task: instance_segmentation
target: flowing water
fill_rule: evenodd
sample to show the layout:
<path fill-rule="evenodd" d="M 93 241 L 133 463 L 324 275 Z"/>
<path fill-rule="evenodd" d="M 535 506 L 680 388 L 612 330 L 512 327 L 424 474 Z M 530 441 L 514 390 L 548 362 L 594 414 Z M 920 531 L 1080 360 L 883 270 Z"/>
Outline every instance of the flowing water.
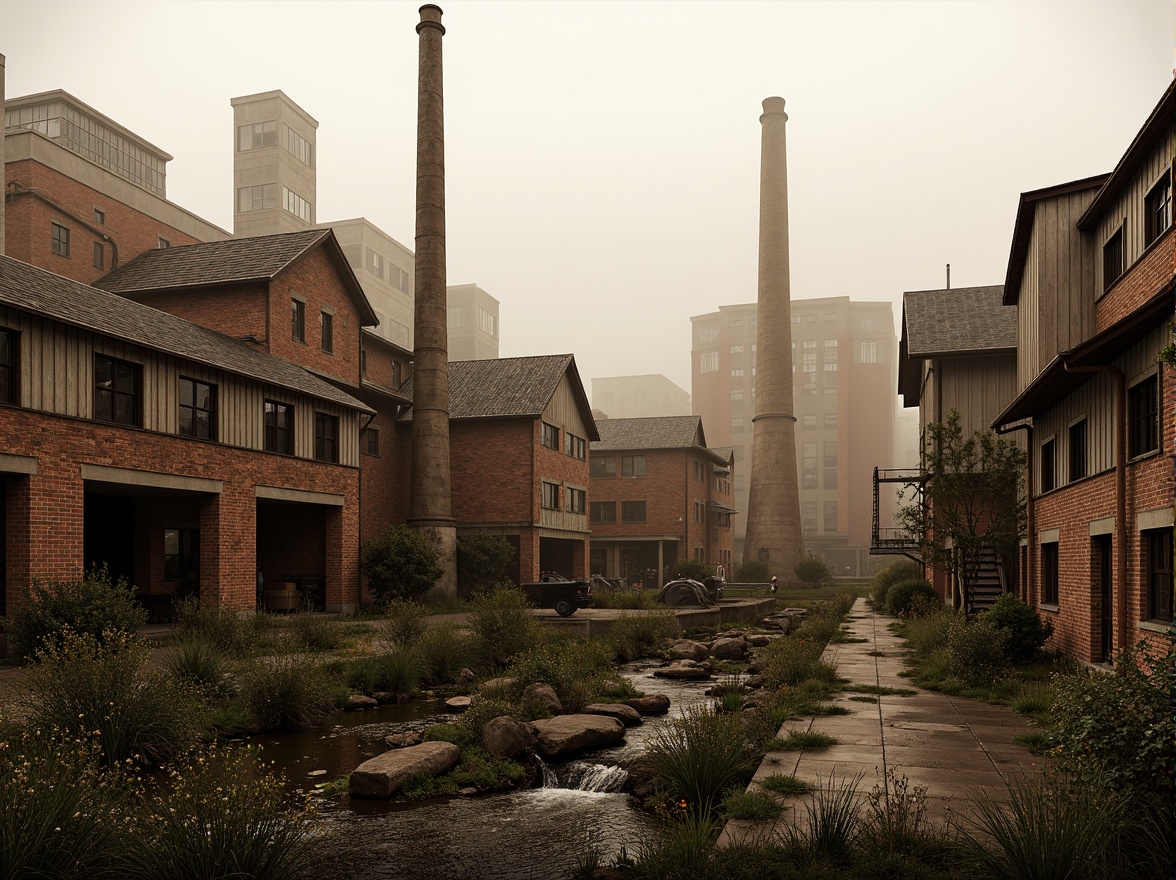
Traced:
<path fill-rule="evenodd" d="M 620 766 L 641 754 L 655 730 L 690 706 L 705 701 L 706 682 L 677 682 L 652 678 L 655 663 L 636 663 L 620 670 L 642 692 L 667 694 L 671 701 L 671 714 L 629 729 L 622 745 L 577 756 L 574 760 L 543 766 L 543 787 L 495 795 L 447 799 L 408 805 L 349 799 L 346 795 L 320 802 L 319 813 L 323 846 L 332 866 L 331 877 L 359 880 L 477 880 L 481 878 L 559 878 L 568 876 L 580 855 L 594 846 L 610 861 L 623 850 L 635 855 L 654 823 L 621 788 L 628 773 Z M 422 700 L 343 716 L 332 728 L 274 738 L 259 737 L 265 760 L 274 762 L 295 787 L 310 791 L 315 783 L 344 776 L 365 760 L 384 751 L 387 734 L 428 727 L 452 717 L 443 715 L 440 700 Z"/>

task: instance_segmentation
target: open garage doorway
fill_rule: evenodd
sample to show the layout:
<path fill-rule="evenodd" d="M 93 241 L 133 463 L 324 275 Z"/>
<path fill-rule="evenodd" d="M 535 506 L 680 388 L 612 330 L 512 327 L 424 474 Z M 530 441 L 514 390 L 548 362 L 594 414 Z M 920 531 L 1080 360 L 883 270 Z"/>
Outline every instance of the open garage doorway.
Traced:
<path fill-rule="evenodd" d="M 570 579 L 577 579 L 583 575 L 584 561 L 584 542 L 575 540 L 546 537 L 540 537 L 540 571 L 556 572 Z"/>
<path fill-rule="evenodd" d="M 113 583 L 123 579 L 129 584 L 136 585 L 136 498 L 127 496 L 103 494 L 86 491 L 84 498 L 84 527 L 83 550 L 84 569 L 87 573 L 96 567 L 105 566 Z"/>
<path fill-rule="evenodd" d="M 327 508 L 321 505 L 259 498 L 257 505 L 257 532 L 256 555 L 259 578 L 259 604 L 264 611 L 287 612 L 306 610 L 323 611 L 325 607 L 325 588 L 327 565 Z"/>

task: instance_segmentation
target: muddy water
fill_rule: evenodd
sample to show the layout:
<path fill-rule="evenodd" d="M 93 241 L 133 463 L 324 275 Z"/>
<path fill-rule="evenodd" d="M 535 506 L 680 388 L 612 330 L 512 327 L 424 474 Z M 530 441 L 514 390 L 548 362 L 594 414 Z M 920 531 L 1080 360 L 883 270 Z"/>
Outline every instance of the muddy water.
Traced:
<path fill-rule="evenodd" d="M 569 875 L 583 851 L 594 846 L 610 861 L 624 849 L 634 854 L 652 830 L 652 819 L 625 793 L 589 791 L 565 787 L 546 787 L 504 794 L 402 805 L 337 797 L 320 803 L 321 846 L 332 864 L 331 876 L 359 880 L 458 878 L 561 878 Z M 385 749 L 383 738 L 391 733 L 427 727 L 444 720 L 441 701 L 423 701 L 346 715 L 332 727 L 276 739 L 259 736 L 263 757 L 286 775 L 293 787 L 310 790 L 315 782 L 338 778 Z M 652 719 L 628 731 L 624 745 L 578 756 L 575 761 L 552 765 L 556 785 L 565 786 L 614 777 L 609 768 L 639 755 L 666 718 Z M 624 666 L 621 671 L 643 693 L 664 693 L 671 698 L 671 719 L 688 707 L 705 701 L 706 682 L 669 682 L 651 677 L 652 662 Z M 325 769 L 325 776 L 307 775 Z"/>

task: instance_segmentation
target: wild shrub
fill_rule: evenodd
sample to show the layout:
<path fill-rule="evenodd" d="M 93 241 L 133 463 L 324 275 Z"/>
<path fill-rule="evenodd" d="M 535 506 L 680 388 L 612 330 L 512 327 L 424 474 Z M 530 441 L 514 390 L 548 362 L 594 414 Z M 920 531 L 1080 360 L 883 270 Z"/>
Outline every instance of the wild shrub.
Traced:
<path fill-rule="evenodd" d="M 102 641 L 91 635 L 65 632 L 56 646 L 39 652 L 37 663 L 29 668 L 17 701 L 29 723 L 79 739 L 95 738 L 103 762 L 112 766 L 131 759 L 150 764 L 160 764 L 194 744 L 203 726 L 203 710 L 193 693 L 160 670 L 147 668 L 150 652 L 142 640 L 124 633 L 106 633 Z"/>
<path fill-rule="evenodd" d="M 423 679 L 426 684 L 437 685 L 456 681 L 462 670 L 476 664 L 478 660 L 478 646 L 474 638 L 453 621 L 437 621 L 429 624 L 420 638 L 416 646 L 423 668 Z"/>
<path fill-rule="evenodd" d="M 517 570 L 517 554 L 511 543 L 501 535 L 475 534 L 457 538 L 456 562 L 458 583 L 463 596 L 489 591 L 498 585 L 511 581 L 512 569 Z"/>
<path fill-rule="evenodd" d="M 415 648 L 398 645 L 388 652 L 375 658 L 377 669 L 377 689 L 396 694 L 414 694 L 418 689 L 424 674 L 424 666 L 421 656 Z"/>
<path fill-rule="evenodd" d="M 234 609 L 208 603 L 202 603 L 198 597 L 190 596 L 176 603 L 173 612 L 174 628 L 181 637 L 200 636 L 212 642 L 229 655 L 245 655 L 255 647 L 261 627 L 273 622 L 268 615 L 260 614 L 253 616 L 260 619 L 257 624 Z"/>
<path fill-rule="evenodd" d="M 767 583 L 770 577 L 768 565 L 764 562 L 757 560 L 751 560 L 741 564 L 735 569 L 734 578 L 735 583 Z"/>
<path fill-rule="evenodd" d="M 715 573 L 714 566 L 693 558 L 683 558 L 674 563 L 671 567 L 671 578 L 689 578 L 700 582 L 707 577 Z"/>
<path fill-rule="evenodd" d="M 592 702 L 604 689 L 606 680 L 613 678 L 612 651 L 601 642 L 570 637 L 560 638 L 549 638 L 527 653 L 519 657 L 510 670 L 510 676 L 516 678 L 521 686 L 542 682 L 548 684 L 554 689 L 566 712 L 575 712 Z"/>
<path fill-rule="evenodd" d="M 921 579 L 911 579 L 894 583 L 886 593 L 886 613 L 898 617 L 909 616 L 918 596 L 930 602 L 936 601 L 937 597 L 932 587 L 928 581 Z"/>
<path fill-rule="evenodd" d="M 644 615 L 621 615 L 614 619 L 605 639 L 611 647 L 618 662 L 628 662 L 656 652 L 666 640 L 679 636 L 682 630 L 675 614 L 671 610 L 665 609 L 655 613 Z"/>
<path fill-rule="evenodd" d="M 452 771 L 440 777 L 419 777 L 406 783 L 397 796 L 398 800 L 412 801 L 443 796 L 456 796 L 461 789 L 471 787 L 481 791 L 507 790 L 518 787 L 527 777 L 529 771 L 515 762 L 493 756 L 476 744 L 462 749 L 459 761 Z"/>
<path fill-rule="evenodd" d="M 949 625 L 947 651 L 949 673 L 970 687 L 991 686 L 1008 669 L 1004 643 L 1004 633 L 993 626 L 983 617 L 971 622 L 962 616 L 955 616 Z"/>
<path fill-rule="evenodd" d="M 875 786 L 867 796 L 869 811 L 862 830 L 864 849 L 874 853 L 901 854 L 919 854 L 930 840 L 931 832 L 926 818 L 927 790 L 925 786 L 912 786 L 907 776 L 898 774 L 892 766 L 886 770 L 886 779 Z"/>
<path fill-rule="evenodd" d="M 595 608 L 630 610 L 644 610 L 661 609 L 665 607 L 656 601 L 657 592 L 653 590 L 636 590 L 598 589 L 594 587 L 592 593 Z"/>
<path fill-rule="evenodd" d="M 937 612 L 921 616 L 913 616 L 906 619 L 902 626 L 902 633 L 911 648 L 920 656 L 927 656 L 947 646 L 950 626 L 955 617 L 955 612 L 942 606 Z"/>
<path fill-rule="evenodd" d="M 754 820 L 758 821 L 773 820 L 779 817 L 783 811 L 783 805 L 767 791 L 746 791 L 735 786 L 724 795 L 722 806 L 728 818 L 734 820 Z"/>
<path fill-rule="evenodd" d="M 833 680 L 837 672 L 828 664 L 822 664 L 820 658 L 825 645 L 813 638 L 806 639 L 795 634 L 786 638 L 776 639 L 764 648 L 760 656 L 759 667 L 767 686 L 772 689 L 798 685 L 808 679 Z"/>
<path fill-rule="evenodd" d="M 894 584 L 904 581 L 921 579 L 922 575 L 921 567 L 912 561 L 898 561 L 878 571 L 872 578 L 871 591 L 871 601 L 876 611 L 885 611 L 888 592 Z"/>
<path fill-rule="evenodd" d="M 205 880 L 216 877 L 247 877 L 259 880 L 288 880 L 309 875 L 314 840 L 309 808 L 296 806 L 289 801 L 281 779 L 270 772 L 251 749 L 225 750 L 213 745 L 171 768 L 152 794 L 144 799 L 143 815 L 123 856 L 127 876 L 139 880 Z"/>
<path fill-rule="evenodd" d="M 382 608 L 395 599 L 416 600 L 432 589 L 442 574 L 437 558 L 437 552 L 429 537 L 417 530 L 404 525 L 391 527 L 362 547 L 361 571 L 366 577 L 378 607 Z"/>
<path fill-rule="evenodd" d="M 1005 654 L 1010 662 L 1016 664 L 1029 660 L 1038 649 L 1042 647 L 1052 634 L 1052 624 L 1042 621 L 1036 610 L 1022 601 L 1013 593 L 1003 593 L 983 615 L 983 619 L 1003 633 Z"/>
<path fill-rule="evenodd" d="M 426 740 L 450 742 L 462 748 L 481 745 L 485 725 L 493 719 L 502 716 L 518 717 L 518 710 L 509 700 L 476 694 L 471 700 L 469 708 L 460 716 L 455 721 L 429 728 L 422 737 Z"/>
<path fill-rule="evenodd" d="M 863 797 L 858 789 L 863 775 L 859 774 L 847 780 L 843 778 L 839 781 L 831 770 L 827 779 L 818 783 L 805 807 L 806 815 L 803 825 L 791 826 L 787 834 L 789 840 L 797 849 L 805 854 L 806 861 L 843 860 L 857 841 L 861 826 L 860 808 Z"/>
<path fill-rule="evenodd" d="M 490 593 L 479 597 L 473 602 L 473 610 L 468 619 L 468 624 L 475 637 L 481 655 L 493 668 L 503 668 L 515 657 L 519 656 L 534 648 L 540 640 L 539 626 L 534 616 L 531 603 L 525 593 L 513 586 L 502 586 Z"/>
<path fill-rule="evenodd" d="M 413 646 L 421 639 L 428 625 L 426 608 L 418 602 L 399 600 L 392 600 L 385 608 L 386 621 L 383 628 L 383 635 L 386 641 L 406 646 Z"/>
<path fill-rule="evenodd" d="M 88 634 L 101 644 L 107 636 L 136 635 L 147 621 L 146 611 L 135 601 L 135 590 L 122 579 L 112 581 L 106 567 L 96 567 L 77 581 L 40 581 L 35 579 L 20 602 L 10 612 L 6 627 L 9 649 L 18 658 L 29 660 L 40 650 L 58 645 L 66 631 L 77 634 Z"/>
<path fill-rule="evenodd" d="M 342 646 L 344 641 L 342 632 L 332 619 L 322 614 L 303 612 L 293 615 L 290 619 L 290 629 L 294 644 L 304 650 L 312 652 L 321 652 L 335 650 Z"/>
<path fill-rule="evenodd" d="M 709 692 L 713 702 L 714 711 L 719 714 L 728 713 L 738 713 L 742 711 L 747 691 L 742 677 L 737 674 L 725 675 L 720 682 L 711 688 Z"/>
<path fill-rule="evenodd" d="M 672 818 L 661 827 L 660 833 L 643 841 L 638 850 L 637 876 L 651 880 L 677 880 L 681 878 L 703 878 L 728 876 L 709 871 L 709 863 L 715 842 L 723 828 L 723 819 L 716 813 L 700 813 L 691 809 L 680 816 Z"/>
<path fill-rule="evenodd" d="M 288 653 L 257 659 L 241 670 L 238 677 L 241 700 L 246 707 L 254 725 L 261 730 L 298 730 L 311 727 L 334 711 L 338 697 L 321 667 L 307 659 L 305 655 Z"/>
<path fill-rule="evenodd" d="M 164 665 L 174 678 L 192 687 L 211 699 L 224 696 L 227 690 L 226 659 L 224 652 L 213 640 L 200 633 L 190 633 L 179 638 L 166 656 Z"/>
<path fill-rule="evenodd" d="M 797 577 L 804 583 L 814 587 L 828 580 L 830 576 L 828 565 L 819 557 L 810 555 L 795 565 L 794 571 Z"/>
<path fill-rule="evenodd" d="M 705 708 L 690 707 L 680 717 L 658 729 L 647 750 L 657 785 L 674 800 L 684 797 L 687 810 L 696 816 L 706 817 L 712 814 L 724 790 L 750 769 L 750 757 L 743 728 L 738 715 L 718 715 Z"/>

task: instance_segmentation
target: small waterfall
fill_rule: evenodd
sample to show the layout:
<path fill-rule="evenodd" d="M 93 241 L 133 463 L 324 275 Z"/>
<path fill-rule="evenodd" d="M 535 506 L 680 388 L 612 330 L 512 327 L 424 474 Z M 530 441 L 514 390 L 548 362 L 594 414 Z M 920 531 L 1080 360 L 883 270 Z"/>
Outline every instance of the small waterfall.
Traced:
<path fill-rule="evenodd" d="M 538 758 L 542 772 L 544 789 L 561 789 L 600 793 L 617 792 L 621 790 L 629 775 L 627 771 L 619 766 L 596 764 L 581 762 L 572 762 L 562 767 L 565 778 L 561 780 L 558 773 Z"/>

